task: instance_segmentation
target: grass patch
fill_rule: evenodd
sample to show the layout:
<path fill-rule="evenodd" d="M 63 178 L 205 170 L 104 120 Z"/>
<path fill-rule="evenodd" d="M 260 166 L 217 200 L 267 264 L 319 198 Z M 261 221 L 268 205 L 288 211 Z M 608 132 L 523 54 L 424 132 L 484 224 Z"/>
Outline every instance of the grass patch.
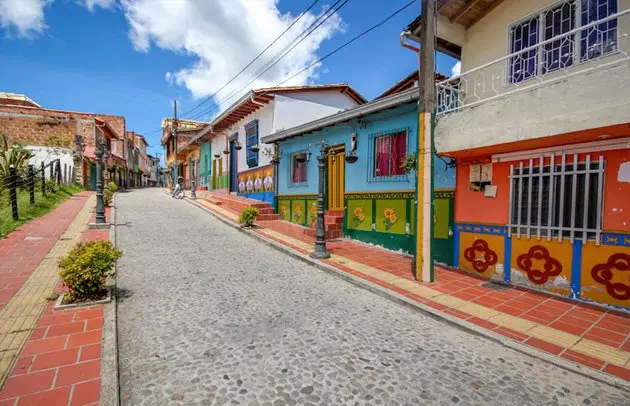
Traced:
<path fill-rule="evenodd" d="M 35 205 L 29 204 L 29 193 L 27 188 L 17 190 L 18 210 L 19 218 L 17 221 L 13 221 L 8 189 L 0 190 L 0 238 L 4 237 L 9 233 L 25 223 L 38 217 L 52 210 L 68 199 L 74 194 L 83 191 L 82 187 L 74 185 L 63 185 L 54 192 L 47 192 L 44 197 L 41 192 L 41 185 L 37 184 L 35 188 Z"/>

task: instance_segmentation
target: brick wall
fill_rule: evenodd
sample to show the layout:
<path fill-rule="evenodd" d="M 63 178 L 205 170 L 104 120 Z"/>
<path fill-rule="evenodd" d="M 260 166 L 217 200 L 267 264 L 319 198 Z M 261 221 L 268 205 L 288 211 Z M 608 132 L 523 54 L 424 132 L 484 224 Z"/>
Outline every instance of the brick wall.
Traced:
<path fill-rule="evenodd" d="M 74 146 L 75 134 L 81 135 L 88 146 L 94 146 L 94 140 L 93 119 L 98 118 L 107 122 L 120 138 L 125 135 L 125 117 L 115 116 L 45 109 L 32 107 L 2 104 L 0 108 L 0 133 L 6 134 L 12 140 L 28 145 L 43 145 L 45 141 L 50 135 L 57 134 L 65 140 L 69 140 Z"/>

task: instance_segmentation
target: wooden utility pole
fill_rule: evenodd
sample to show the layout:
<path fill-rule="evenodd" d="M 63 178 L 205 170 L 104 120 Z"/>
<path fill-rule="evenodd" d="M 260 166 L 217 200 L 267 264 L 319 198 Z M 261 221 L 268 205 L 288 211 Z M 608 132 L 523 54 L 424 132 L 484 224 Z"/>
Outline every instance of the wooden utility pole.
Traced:
<path fill-rule="evenodd" d="M 177 138 L 177 100 L 174 100 L 174 117 L 172 125 L 172 131 L 174 146 L 174 156 L 173 167 L 174 181 L 173 186 L 177 185 L 178 181 L 177 164 L 178 142 Z"/>
<path fill-rule="evenodd" d="M 421 15 L 419 83 L 419 124 L 417 151 L 417 170 L 416 193 L 417 200 L 416 209 L 416 240 L 415 275 L 417 280 L 424 282 L 434 282 L 433 255 L 432 248 L 434 223 L 433 218 L 433 157 L 434 153 L 433 138 L 433 132 L 436 102 L 435 97 L 435 29 L 436 19 L 435 0 L 421 0 Z"/>

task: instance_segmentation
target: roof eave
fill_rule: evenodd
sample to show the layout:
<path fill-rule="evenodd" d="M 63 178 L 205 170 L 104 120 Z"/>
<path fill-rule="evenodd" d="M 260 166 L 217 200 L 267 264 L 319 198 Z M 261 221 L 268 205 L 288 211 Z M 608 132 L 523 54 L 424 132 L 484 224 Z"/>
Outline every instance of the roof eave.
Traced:
<path fill-rule="evenodd" d="M 343 111 L 296 127 L 278 132 L 261 138 L 262 143 L 274 143 L 315 131 L 346 121 L 374 113 L 419 99 L 419 91 L 418 87 L 383 98 L 373 101 L 350 110 Z"/>

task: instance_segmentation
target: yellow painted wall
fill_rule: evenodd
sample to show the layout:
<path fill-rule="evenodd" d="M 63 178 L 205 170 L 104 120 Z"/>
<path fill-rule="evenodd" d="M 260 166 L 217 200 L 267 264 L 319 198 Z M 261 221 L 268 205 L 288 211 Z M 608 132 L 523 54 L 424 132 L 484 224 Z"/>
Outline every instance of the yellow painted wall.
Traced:
<path fill-rule="evenodd" d="M 461 232 L 460 236 L 459 269 L 488 278 L 503 280 L 504 246 L 504 237 L 497 235 L 490 235 Z"/>
<path fill-rule="evenodd" d="M 630 247 L 607 245 L 597 246 L 589 241 L 583 248 L 581 275 L 581 298 L 624 307 L 630 307 Z"/>
<path fill-rule="evenodd" d="M 573 247 L 569 240 L 565 239 L 562 243 L 554 239 L 547 241 L 546 237 L 539 240 L 535 237 L 528 239 L 522 235 L 520 239 L 513 236 L 511 254 L 511 283 L 529 286 L 550 291 L 568 296 L 571 294 L 571 280 Z"/>

